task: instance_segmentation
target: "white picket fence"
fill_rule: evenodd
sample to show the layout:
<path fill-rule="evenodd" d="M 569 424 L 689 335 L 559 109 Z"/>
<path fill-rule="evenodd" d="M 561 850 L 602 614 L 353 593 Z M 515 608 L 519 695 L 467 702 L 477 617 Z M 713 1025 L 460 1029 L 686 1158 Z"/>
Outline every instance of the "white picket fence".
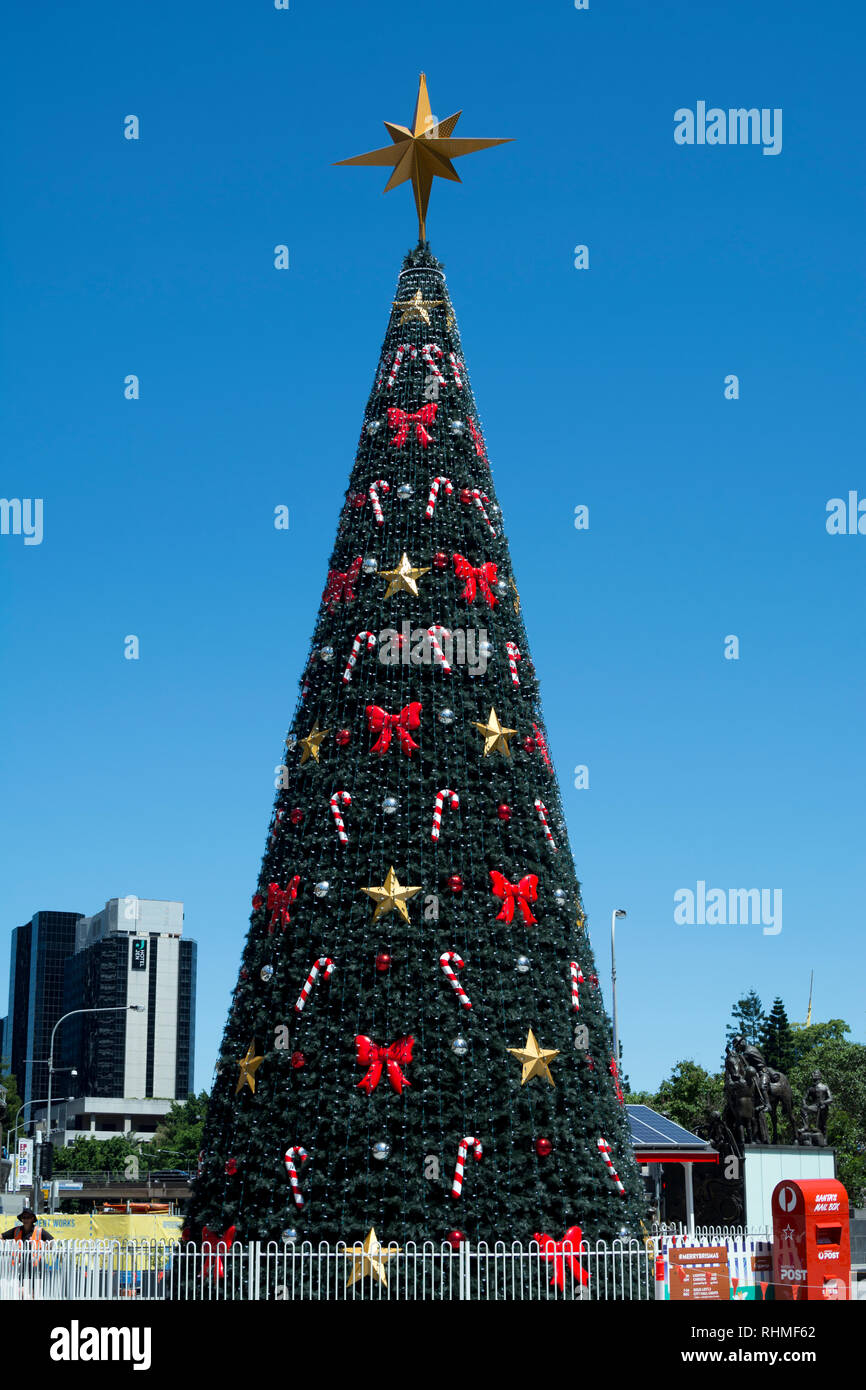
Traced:
<path fill-rule="evenodd" d="M 35 1250 L 6 1241 L 0 1247 L 0 1300 L 115 1300 L 127 1298 L 166 1301 L 333 1300 L 337 1301 L 442 1300 L 616 1300 L 654 1298 L 654 1251 L 651 1243 L 627 1240 L 565 1248 L 562 1256 L 550 1258 L 533 1242 L 527 1246 L 463 1242 L 456 1251 L 449 1245 L 383 1246 L 379 1273 L 362 1260 L 359 1249 L 338 1245 L 251 1243 L 217 1247 L 216 1253 L 188 1244 L 181 1246 L 154 1241 L 54 1241 Z"/>

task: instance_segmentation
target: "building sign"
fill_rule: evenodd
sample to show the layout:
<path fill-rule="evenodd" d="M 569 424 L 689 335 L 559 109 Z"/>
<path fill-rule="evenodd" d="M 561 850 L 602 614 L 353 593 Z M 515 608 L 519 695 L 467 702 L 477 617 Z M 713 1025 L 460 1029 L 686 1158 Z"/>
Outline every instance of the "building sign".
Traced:
<path fill-rule="evenodd" d="M 670 1275 L 670 1295 L 672 1300 L 707 1301 L 730 1300 L 730 1285 L 727 1250 L 724 1246 L 703 1248 L 698 1247 L 673 1249 L 669 1253 Z"/>
<path fill-rule="evenodd" d="M 33 1141 L 29 1139 L 18 1139 L 18 1153 L 17 1176 L 18 1187 L 32 1187 L 33 1175 Z"/>
<path fill-rule="evenodd" d="M 132 957 L 131 970 L 145 971 L 147 965 L 147 939 L 137 938 L 132 941 Z"/>

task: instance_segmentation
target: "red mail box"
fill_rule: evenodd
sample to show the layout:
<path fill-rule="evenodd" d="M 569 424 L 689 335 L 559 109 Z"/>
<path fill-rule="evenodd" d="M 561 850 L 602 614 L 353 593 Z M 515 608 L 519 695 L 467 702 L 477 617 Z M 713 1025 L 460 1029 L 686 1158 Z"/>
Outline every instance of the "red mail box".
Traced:
<path fill-rule="evenodd" d="M 786 1179 L 777 1184 L 772 1196 L 774 1285 L 776 1300 L 845 1300 L 850 1298 L 850 1276 L 851 1272 L 848 1195 L 842 1184 L 834 1180 L 822 1179 L 797 1180 Z"/>

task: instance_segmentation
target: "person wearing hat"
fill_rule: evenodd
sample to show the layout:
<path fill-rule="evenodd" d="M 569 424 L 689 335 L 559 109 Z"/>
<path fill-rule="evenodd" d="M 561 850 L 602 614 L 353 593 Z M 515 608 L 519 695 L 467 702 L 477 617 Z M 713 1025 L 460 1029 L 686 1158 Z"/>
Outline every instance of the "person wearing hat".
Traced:
<path fill-rule="evenodd" d="M 25 1207 L 18 1215 L 18 1220 L 22 1225 L 11 1228 L 2 1234 L 2 1239 L 15 1241 L 19 1243 L 29 1242 L 31 1247 L 53 1241 L 53 1237 L 47 1229 L 36 1224 L 37 1219 L 36 1214 L 32 1209 Z"/>

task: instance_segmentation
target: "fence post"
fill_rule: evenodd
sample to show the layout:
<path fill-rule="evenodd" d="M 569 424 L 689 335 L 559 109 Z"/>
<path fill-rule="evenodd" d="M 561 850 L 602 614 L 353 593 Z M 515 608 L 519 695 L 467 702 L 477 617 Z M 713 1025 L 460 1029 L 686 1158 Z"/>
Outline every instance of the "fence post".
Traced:
<path fill-rule="evenodd" d="M 468 1240 L 462 1240 L 458 1248 L 459 1270 L 459 1300 L 468 1300 L 471 1296 L 470 1284 L 469 1255 L 470 1249 Z"/>
<path fill-rule="evenodd" d="M 247 1253 L 248 1263 L 247 1296 L 249 1301 L 257 1301 L 259 1296 L 259 1243 L 255 1241 L 249 1241 Z"/>

